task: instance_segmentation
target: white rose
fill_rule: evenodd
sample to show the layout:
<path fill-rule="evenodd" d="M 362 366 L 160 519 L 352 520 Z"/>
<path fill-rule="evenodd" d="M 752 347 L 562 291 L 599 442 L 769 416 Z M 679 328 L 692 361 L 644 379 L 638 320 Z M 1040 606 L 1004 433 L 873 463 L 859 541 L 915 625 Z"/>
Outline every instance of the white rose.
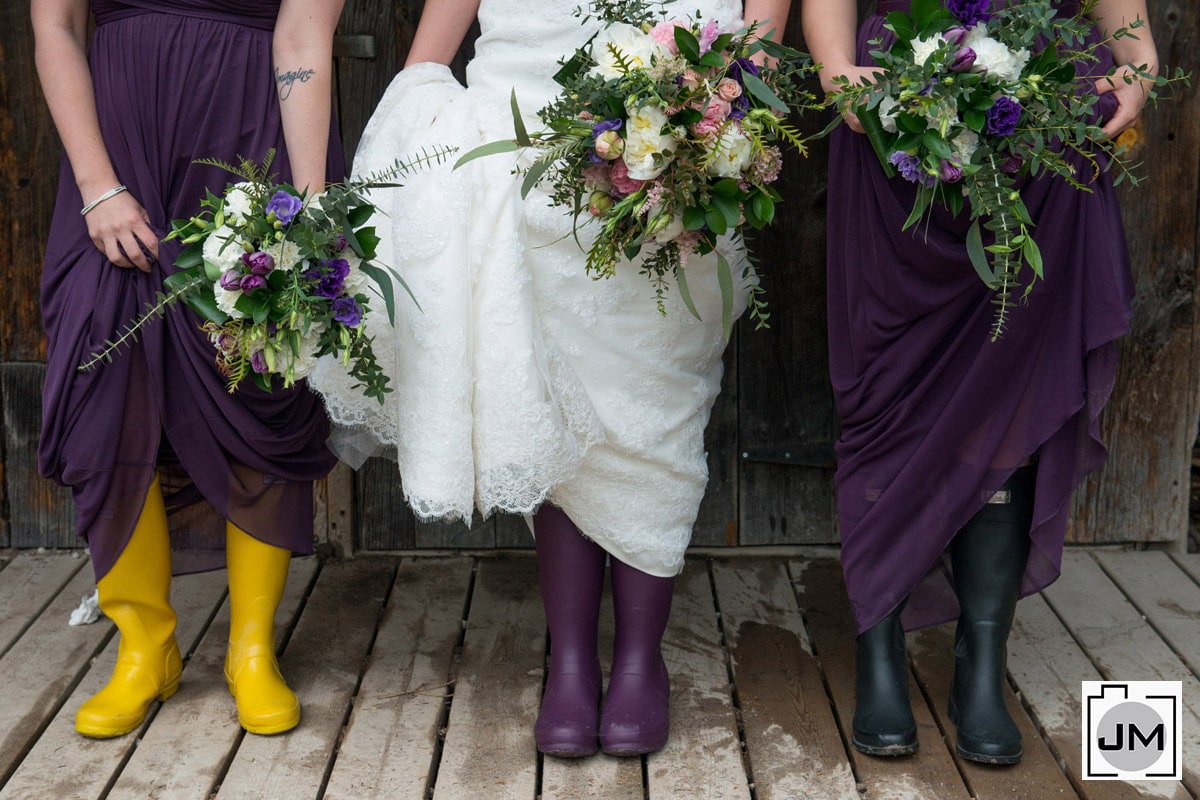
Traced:
<path fill-rule="evenodd" d="M 244 251 L 241 242 L 232 228 L 226 225 L 222 225 L 211 232 L 204 242 L 202 249 L 202 253 L 204 260 L 215 265 L 221 274 L 227 271 L 241 266 L 241 256 Z"/>
<path fill-rule="evenodd" d="M 627 166 L 629 177 L 638 180 L 650 180 L 658 176 L 670 162 L 676 143 L 674 135 L 662 133 L 668 122 L 667 116 L 660 107 L 647 105 L 631 112 L 627 122 L 627 131 L 622 159 Z M 662 156 L 657 164 L 655 160 L 656 155 Z"/>
<path fill-rule="evenodd" d="M 945 41 L 944 37 L 939 33 L 928 39 L 922 38 L 918 38 L 913 41 L 913 59 L 915 64 L 919 66 L 923 66 L 929 57 L 941 47 Z"/>
<path fill-rule="evenodd" d="M 591 71 L 609 79 L 619 77 L 623 72 L 612 50 L 618 51 L 627 66 L 636 69 L 649 69 L 654 58 L 670 58 L 671 54 L 667 49 L 652 37 L 635 26 L 617 22 L 599 33 L 593 42 L 591 55 L 596 64 Z"/>
<path fill-rule="evenodd" d="M 251 184 L 246 182 L 242 182 L 234 185 L 226 195 L 224 201 L 224 206 L 227 218 L 236 224 L 243 224 L 249 216 L 252 209 L 252 198 L 246 190 Z"/>
<path fill-rule="evenodd" d="M 236 302 L 243 296 L 242 290 L 227 290 L 222 288 L 218 282 L 213 287 L 217 307 L 232 318 L 237 319 L 246 318 L 246 314 L 235 307 Z"/>
<path fill-rule="evenodd" d="M 751 140 L 733 126 L 728 126 L 716 141 L 713 148 L 718 151 L 716 156 L 710 163 L 708 167 L 709 173 L 716 176 L 730 178 L 738 178 L 751 162 L 753 157 Z"/>
<path fill-rule="evenodd" d="M 956 155 L 962 164 L 969 164 L 978 147 L 979 141 L 979 136 L 972 130 L 965 128 L 954 138 L 950 141 Z"/>
<path fill-rule="evenodd" d="M 882 126 L 885 131 L 892 133 L 898 132 L 897 124 L 895 118 L 899 105 L 898 101 L 890 96 L 885 96 L 880 101 L 877 107 L 877 112 Z"/>
<path fill-rule="evenodd" d="M 1030 52 L 1023 48 L 1014 52 L 1000 42 L 987 36 L 987 29 L 985 23 L 979 23 L 969 31 L 963 45 L 972 49 L 977 56 L 971 71 L 984 73 L 1005 83 L 1017 82 L 1030 58 Z"/>

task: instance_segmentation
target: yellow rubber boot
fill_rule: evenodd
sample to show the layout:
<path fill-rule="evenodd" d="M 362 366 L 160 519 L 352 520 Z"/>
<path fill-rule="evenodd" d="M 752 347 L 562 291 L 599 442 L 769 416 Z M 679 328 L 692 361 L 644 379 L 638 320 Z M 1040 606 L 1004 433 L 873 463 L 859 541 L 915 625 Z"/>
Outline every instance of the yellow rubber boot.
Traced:
<path fill-rule="evenodd" d="M 169 536 L 161 487 L 156 476 L 150 488 L 141 514 L 129 541 L 114 565 L 98 583 L 100 609 L 115 623 L 120 635 L 117 661 L 111 678 L 102 690 L 82 704 L 76 715 L 75 729 L 84 736 L 99 738 L 115 737 L 131 732 L 141 725 L 150 704 L 155 699 L 165 701 L 178 690 L 181 672 L 181 657 L 175 638 L 176 615 L 170 604 L 171 561 Z"/>
<path fill-rule="evenodd" d="M 286 581 L 291 552 L 257 540 L 231 523 L 227 523 L 227 559 L 231 616 L 229 645 L 225 667 L 226 684 L 236 700 L 240 725 L 249 732 L 256 734 L 274 734 L 293 729 L 300 721 L 300 702 L 282 678 L 275 655 L 274 619 Z"/>

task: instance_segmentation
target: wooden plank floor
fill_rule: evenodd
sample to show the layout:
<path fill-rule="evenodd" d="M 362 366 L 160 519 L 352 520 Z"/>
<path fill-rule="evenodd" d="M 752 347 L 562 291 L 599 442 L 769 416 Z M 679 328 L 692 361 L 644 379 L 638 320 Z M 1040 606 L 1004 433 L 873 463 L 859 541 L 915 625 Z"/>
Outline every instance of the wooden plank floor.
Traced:
<path fill-rule="evenodd" d="M 853 706 L 853 633 L 835 550 L 775 550 L 693 554 L 679 580 L 663 651 L 672 674 L 672 736 L 666 750 L 643 759 L 592 758 L 574 761 L 538 757 L 532 742 L 547 646 L 533 557 L 529 552 L 360 557 L 349 561 L 294 560 L 276 634 L 282 667 L 304 704 L 301 726 L 289 734 L 265 738 L 242 733 L 221 675 L 229 616 L 223 572 L 181 577 L 172 585 L 186 667 L 180 692 L 165 704 L 155 704 L 139 732 L 102 742 L 76 736 L 71 722 L 79 704 L 105 682 L 115 660 L 117 639 L 109 621 L 69 628 L 67 615 L 92 588 L 90 565 L 74 554 L 0 550 L 0 738 L 0 800 L 196 800 L 334 798 L 338 800 L 816 800 L 972 798 L 1161 798 L 1193 800 L 1200 796 L 1200 555 L 1078 549 L 1066 553 L 1063 578 L 1046 592 L 1021 602 L 1009 647 L 1010 706 L 1024 735 L 1026 756 L 1017 768 L 985 767 L 956 758 L 945 702 L 952 671 L 952 628 L 945 626 L 910 635 L 911 689 L 922 745 L 916 756 L 897 760 L 870 759 L 846 747 Z M 1184 681 L 1184 780 L 1180 782 L 1086 782 L 1081 779 L 1080 681 L 1162 679 Z M 602 653 L 611 650 L 612 616 L 607 606 L 601 622 Z"/>

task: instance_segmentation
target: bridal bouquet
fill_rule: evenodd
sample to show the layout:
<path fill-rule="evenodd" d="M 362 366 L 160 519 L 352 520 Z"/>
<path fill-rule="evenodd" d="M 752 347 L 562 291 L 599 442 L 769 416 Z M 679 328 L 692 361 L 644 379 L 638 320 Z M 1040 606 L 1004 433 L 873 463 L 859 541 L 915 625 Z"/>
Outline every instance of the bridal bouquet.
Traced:
<path fill-rule="evenodd" d="M 186 247 L 174 263 L 182 269 L 164 279 L 165 294 L 104 350 L 89 357 L 79 368 L 90 369 L 136 338 L 139 328 L 181 300 L 199 314 L 216 352 L 216 364 L 232 393 L 246 377 L 268 392 L 277 376 L 285 389 L 314 370 L 317 358 L 330 353 L 339 359 L 367 396 L 380 400 L 391 390 L 364 331 L 364 318 L 373 311 L 373 294 L 383 299 L 390 320 L 394 321 L 393 279 L 406 289 L 402 279 L 388 268 L 372 263 L 379 238 L 367 223 L 375 210 L 364 194 L 426 162 L 444 160 L 450 151 L 438 150 L 374 176 L 307 195 L 268 176 L 273 150 L 261 165 L 242 158 L 237 166 L 212 159 L 199 162 L 221 167 L 242 179 L 219 197 L 209 192 L 197 217 L 174 221 L 166 240 L 179 239 Z"/>
<path fill-rule="evenodd" d="M 1074 16 L 1058 16 L 1055 0 L 1024 0 L 994 8 L 989 0 L 911 0 L 910 13 L 890 12 L 885 26 L 897 37 L 890 49 L 875 49 L 871 54 L 882 70 L 871 85 L 850 85 L 843 79 L 837 98 L 841 110 L 856 112 L 889 177 L 898 174 L 918 186 L 915 203 L 904 230 L 919 222 L 936 200 L 957 215 L 968 204 L 971 221 L 966 250 L 983 281 L 995 291 L 997 310 L 992 329 L 993 341 L 1002 334 L 1010 313 L 1022 266 L 1027 263 L 1036 277 L 1025 284 L 1024 297 L 1043 274 L 1042 258 L 1031 230 L 1033 223 L 1016 187 L 1019 178 L 1049 171 L 1083 192 L 1097 173 L 1115 164 L 1120 171 L 1116 180 L 1133 177 L 1120 159 L 1120 147 L 1106 141 L 1096 122 L 1096 93 L 1082 90 L 1094 79 L 1077 77 L 1076 66 L 1095 61 L 1098 44 L 1087 44 L 1091 23 L 1081 11 Z M 1135 68 L 1138 77 L 1161 87 L 1170 81 Z M 1111 34 L 1115 38 L 1134 36 L 1140 20 Z M 1091 174 L 1079 176 L 1072 153 L 1080 155 Z M 1180 72 L 1173 80 L 1187 80 Z"/>
<path fill-rule="evenodd" d="M 732 324 L 734 275 L 717 245 L 723 235 L 741 236 L 745 226 L 761 229 L 772 221 L 780 195 L 772 186 L 781 172 L 783 143 L 806 153 L 805 140 L 787 118 L 794 108 L 813 105 L 815 98 L 800 83 L 810 72 L 801 53 L 765 38 L 757 25 L 726 31 L 712 21 L 658 18 L 642 0 L 596 0 L 593 14 L 607 26 L 563 63 L 555 78 L 564 91 L 538 114 L 549 130 L 527 134 L 513 96 L 516 140 L 486 144 L 461 158 L 459 164 L 484 155 L 531 147 L 537 156 L 524 172 L 523 195 L 543 181 L 554 204 L 572 207 L 576 219 L 593 217 L 599 226 L 587 252 L 586 269 L 596 279 L 613 275 L 621 261 L 642 254 L 641 269 L 655 287 L 659 309 L 672 278 L 690 312 L 698 316 L 687 285 L 686 266 L 691 255 L 716 252 L 726 335 Z M 751 281 L 750 313 L 762 327 L 768 318 L 760 287 Z M 761 51 L 776 61 L 764 68 L 750 58 Z"/>

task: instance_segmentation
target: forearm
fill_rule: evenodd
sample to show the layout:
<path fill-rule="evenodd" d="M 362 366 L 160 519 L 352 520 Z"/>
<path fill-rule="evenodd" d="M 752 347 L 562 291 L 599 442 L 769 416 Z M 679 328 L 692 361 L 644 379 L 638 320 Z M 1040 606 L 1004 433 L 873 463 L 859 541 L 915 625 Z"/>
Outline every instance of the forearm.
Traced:
<path fill-rule="evenodd" d="M 331 116 L 333 78 L 332 39 L 342 6 L 341 0 L 286 0 L 281 6 L 273 40 L 273 63 L 284 137 L 291 167 L 293 184 L 302 191 L 317 191 L 324 188 Z"/>
<path fill-rule="evenodd" d="M 834 88 L 831 78 L 848 74 L 856 65 L 857 8 L 853 0 L 825 0 L 819 3 L 810 1 L 801 5 L 802 21 L 805 41 L 814 61 L 821 65 L 820 78 L 823 89 L 828 92 Z"/>
<path fill-rule="evenodd" d="M 1130 29 L 1130 35 L 1108 42 L 1117 65 L 1129 64 L 1139 67 L 1145 66 L 1150 74 L 1157 74 L 1159 67 L 1157 51 L 1149 24 L 1146 0 L 1099 0 L 1090 14 L 1106 39 L 1111 37 L 1120 28 L 1127 28 L 1138 19 L 1146 23 L 1135 29 Z"/>
<path fill-rule="evenodd" d="M 84 202 L 95 199 L 119 183 L 101 134 L 92 78 L 86 55 L 87 6 L 83 6 L 81 14 L 63 4 L 34 3 L 32 16 L 35 38 L 35 62 L 45 97 Z"/>
<path fill-rule="evenodd" d="M 782 40 L 786 26 L 791 4 L 790 0 L 746 0 L 744 8 L 744 18 L 746 23 L 760 22 L 762 33 L 772 33 L 771 38 L 776 41 Z"/>
<path fill-rule="evenodd" d="M 426 0 L 416 34 L 406 59 L 405 66 L 425 62 L 448 64 L 453 60 L 478 11 L 480 0 Z"/>

